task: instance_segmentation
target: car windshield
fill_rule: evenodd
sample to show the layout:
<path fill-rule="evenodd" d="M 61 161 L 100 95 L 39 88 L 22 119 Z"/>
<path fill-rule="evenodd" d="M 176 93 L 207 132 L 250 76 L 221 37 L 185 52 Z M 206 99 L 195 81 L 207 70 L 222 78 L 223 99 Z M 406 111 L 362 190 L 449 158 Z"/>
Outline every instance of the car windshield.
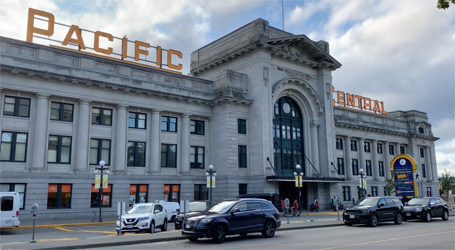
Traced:
<path fill-rule="evenodd" d="M 224 213 L 228 211 L 237 201 L 222 201 L 216 204 L 208 210 L 209 212 Z"/>
<path fill-rule="evenodd" d="M 429 201 L 429 199 L 415 198 L 411 199 L 408 203 L 408 205 L 427 205 Z"/>
<path fill-rule="evenodd" d="M 376 206 L 378 202 L 378 200 L 381 198 L 377 197 L 372 197 L 374 198 L 364 198 L 360 200 L 357 201 L 356 205 L 359 206 Z"/>
<path fill-rule="evenodd" d="M 189 205 L 189 210 L 190 212 L 199 211 L 205 211 L 207 207 L 205 202 L 191 202 Z"/>
<path fill-rule="evenodd" d="M 153 206 L 151 205 L 143 205 L 139 206 L 133 206 L 125 213 L 128 214 L 137 214 L 148 213 L 152 213 L 153 211 Z"/>

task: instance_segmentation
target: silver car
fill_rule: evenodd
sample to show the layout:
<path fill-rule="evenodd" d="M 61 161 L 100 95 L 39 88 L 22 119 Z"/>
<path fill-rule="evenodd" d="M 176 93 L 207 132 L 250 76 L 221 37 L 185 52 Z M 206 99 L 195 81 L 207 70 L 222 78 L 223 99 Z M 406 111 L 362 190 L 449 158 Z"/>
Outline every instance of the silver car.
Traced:
<path fill-rule="evenodd" d="M 145 232 L 154 233 L 156 227 L 160 227 L 162 231 L 166 231 L 168 226 L 167 213 L 165 209 L 161 204 L 153 203 L 140 203 L 132 206 L 125 214 L 121 216 L 121 222 L 120 220 L 120 216 L 116 223 L 116 230 L 118 234 L 122 234 L 126 232 Z"/>

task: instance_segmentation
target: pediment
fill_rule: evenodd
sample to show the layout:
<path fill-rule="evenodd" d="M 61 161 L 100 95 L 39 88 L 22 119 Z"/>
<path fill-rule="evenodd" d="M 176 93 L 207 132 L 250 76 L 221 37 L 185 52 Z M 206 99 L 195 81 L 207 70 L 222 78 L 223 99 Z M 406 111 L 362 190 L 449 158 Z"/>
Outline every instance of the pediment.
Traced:
<path fill-rule="evenodd" d="M 262 46 L 272 51 L 274 55 L 291 60 L 311 65 L 313 67 L 318 67 L 322 66 L 334 69 L 341 67 L 341 64 L 329 54 L 328 43 L 323 41 L 315 42 L 304 35 L 294 35 L 287 37 L 283 37 L 264 39 L 261 40 Z"/>

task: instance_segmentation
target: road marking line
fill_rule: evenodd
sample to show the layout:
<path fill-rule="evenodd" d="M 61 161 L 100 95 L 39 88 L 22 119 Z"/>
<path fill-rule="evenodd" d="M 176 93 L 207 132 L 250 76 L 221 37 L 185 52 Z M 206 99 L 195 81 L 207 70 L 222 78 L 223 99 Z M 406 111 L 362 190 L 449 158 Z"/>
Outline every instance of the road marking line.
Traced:
<path fill-rule="evenodd" d="M 117 234 L 116 232 L 106 231 L 101 231 L 85 230 L 73 230 L 61 227 L 55 227 L 55 229 L 67 232 L 79 232 L 94 233 L 111 234 L 115 235 Z"/>
<path fill-rule="evenodd" d="M 67 241 L 74 240 L 78 240 L 78 238 L 63 238 L 59 239 L 39 239 L 35 241 L 39 242 L 43 242 L 56 241 Z"/>
<path fill-rule="evenodd" d="M 317 249 L 318 250 L 328 250 L 333 249 L 346 248 L 350 247 L 357 246 L 372 244 L 384 242 L 400 240 L 407 239 L 422 237 L 435 235 L 451 233 L 454 233 L 455 231 L 448 231 L 444 232 L 433 233 L 418 235 L 402 237 L 389 239 L 373 241 L 360 243 L 353 244 L 341 246 L 331 247 L 327 248 Z"/>
<path fill-rule="evenodd" d="M 61 227 L 55 227 L 55 229 L 67 232 L 73 232 L 77 230 L 75 230 L 68 229 Z"/>

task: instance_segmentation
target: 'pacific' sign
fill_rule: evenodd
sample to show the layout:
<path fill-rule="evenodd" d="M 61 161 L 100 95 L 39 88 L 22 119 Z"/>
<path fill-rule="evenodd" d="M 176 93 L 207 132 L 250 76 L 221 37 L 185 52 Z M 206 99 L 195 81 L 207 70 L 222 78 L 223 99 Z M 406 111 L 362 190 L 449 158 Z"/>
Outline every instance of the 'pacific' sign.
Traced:
<path fill-rule="evenodd" d="M 55 16 L 51 13 L 35 9 L 29 8 L 26 42 L 33 42 L 34 37 L 46 40 L 58 44 L 58 46 L 50 44 L 51 47 L 57 47 L 61 49 L 76 50 L 69 47 L 69 45 L 76 46 L 78 52 L 102 57 L 105 56 L 109 59 L 136 64 L 142 66 L 168 71 L 181 74 L 182 64 L 174 64 L 172 60 L 174 55 L 182 60 L 182 52 L 171 49 L 163 49 L 159 46 L 151 46 L 149 43 L 137 40 L 133 41 L 128 40 L 125 35 L 123 38 L 115 37 L 112 34 L 100 31 L 95 32 L 79 28 L 77 25 L 67 25 L 55 22 Z M 163 63 L 163 54 L 167 53 L 167 57 Z M 130 56 L 132 51 L 135 56 Z M 88 47 L 89 43 L 94 47 Z M 59 31 L 55 30 L 58 25 Z M 95 52 L 88 52 L 89 49 Z M 153 60 L 148 58 L 153 56 Z M 168 68 L 163 68 L 163 65 Z"/>

